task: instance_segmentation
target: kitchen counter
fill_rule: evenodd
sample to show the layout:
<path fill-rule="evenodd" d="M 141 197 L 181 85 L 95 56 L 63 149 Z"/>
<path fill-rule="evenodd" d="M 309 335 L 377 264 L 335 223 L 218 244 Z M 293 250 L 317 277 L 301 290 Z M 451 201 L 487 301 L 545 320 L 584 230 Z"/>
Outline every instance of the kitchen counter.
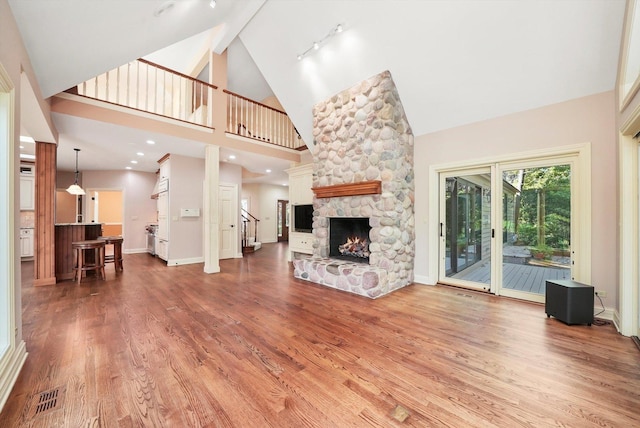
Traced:
<path fill-rule="evenodd" d="M 55 226 L 87 226 L 98 225 L 102 225 L 102 223 L 55 223 Z"/>
<path fill-rule="evenodd" d="M 98 223 L 59 223 L 55 225 L 55 274 L 57 282 L 73 278 L 74 259 L 73 257 L 72 242 L 87 240 L 93 240 L 102 235 L 102 224 Z M 87 261 L 92 262 L 89 258 L 94 254 L 87 254 Z"/>

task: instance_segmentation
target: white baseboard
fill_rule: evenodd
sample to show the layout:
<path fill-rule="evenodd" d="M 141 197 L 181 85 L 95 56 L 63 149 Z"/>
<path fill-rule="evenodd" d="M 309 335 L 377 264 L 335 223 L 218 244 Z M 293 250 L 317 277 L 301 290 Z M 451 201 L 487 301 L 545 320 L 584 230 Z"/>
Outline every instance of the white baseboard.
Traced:
<path fill-rule="evenodd" d="M 138 248 L 136 249 L 123 249 L 123 254 L 131 254 L 144 253 L 148 252 L 147 248 Z"/>
<path fill-rule="evenodd" d="M 602 306 L 594 306 L 594 315 L 598 313 L 597 317 L 601 319 L 609 320 L 610 321 L 614 321 L 614 315 L 615 309 L 611 308 L 605 308 L 604 312 L 602 312 L 603 310 Z"/>
<path fill-rule="evenodd" d="M 0 411 L 1 411 L 8 398 L 10 393 L 27 358 L 26 346 L 24 341 L 21 341 L 13 351 L 10 349 L 3 359 L 0 371 Z"/>
<path fill-rule="evenodd" d="M 167 266 L 174 266 L 190 264 L 204 263 L 204 257 L 194 257 L 196 258 L 176 259 L 171 259 L 167 261 Z"/>
<path fill-rule="evenodd" d="M 427 285 L 435 285 L 438 281 L 434 281 L 431 277 L 427 276 L 419 275 L 414 275 L 414 283 L 422 284 Z"/>

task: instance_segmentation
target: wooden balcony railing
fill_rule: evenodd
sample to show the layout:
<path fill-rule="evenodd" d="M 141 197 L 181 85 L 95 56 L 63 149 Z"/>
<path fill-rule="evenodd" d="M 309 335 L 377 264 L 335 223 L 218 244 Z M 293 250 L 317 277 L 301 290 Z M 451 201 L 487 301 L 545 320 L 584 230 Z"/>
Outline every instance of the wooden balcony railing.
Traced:
<path fill-rule="evenodd" d="M 249 138 L 293 149 L 304 149 L 306 146 L 286 113 L 274 108 L 239 95 L 227 90 L 222 91 L 227 95 L 227 132 Z"/>
<path fill-rule="evenodd" d="M 216 86 L 142 59 L 138 59 L 80 84 L 77 88 L 77 94 L 107 102 L 207 127 L 212 127 L 212 115 L 209 108 Z"/>
<path fill-rule="evenodd" d="M 207 127 L 213 128 L 214 118 L 213 114 L 225 114 L 226 132 L 282 147 L 299 150 L 304 150 L 306 146 L 286 113 L 266 105 L 226 90 L 219 92 L 216 86 L 202 81 L 143 59 L 138 59 L 80 84 L 67 92 L 102 101 Z M 211 108 L 214 98 L 226 96 L 226 112 L 213 112 Z M 216 117 L 216 123 L 222 123 L 221 119 Z"/>

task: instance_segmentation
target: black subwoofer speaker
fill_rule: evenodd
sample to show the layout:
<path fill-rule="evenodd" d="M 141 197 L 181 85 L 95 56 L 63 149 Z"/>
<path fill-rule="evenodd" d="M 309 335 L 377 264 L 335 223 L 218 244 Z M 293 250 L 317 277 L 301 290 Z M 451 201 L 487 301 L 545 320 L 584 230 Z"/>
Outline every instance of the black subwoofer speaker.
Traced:
<path fill-rule="evenodd" d="M 594 318 L 594 287 L 570 280 L 546 280 L 545 310 L 548 317 L 552 316 L 568 324 L 583 324 L 592 325 Z"/>

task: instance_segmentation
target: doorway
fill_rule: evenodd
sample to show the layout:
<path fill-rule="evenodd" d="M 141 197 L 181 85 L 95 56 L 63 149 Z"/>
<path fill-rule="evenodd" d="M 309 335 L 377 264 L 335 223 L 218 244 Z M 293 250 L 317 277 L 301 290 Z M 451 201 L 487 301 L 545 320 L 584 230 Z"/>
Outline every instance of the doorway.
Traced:
<path fill-rule="evenodd" d="M 588 164 L 590 155 L 587 145 L 576 150 L 553 155 L 502 161 L 490 164 L 452 168 L 431 169 L 437 176 L 438 192 L 438 282 L 536 302 L 544 302 L 546 279 L 572 279 L 588 283 L 590 279 L 589 222 Z"/>
<path fill-rule="evenodd" d="M 103 190 L 87 189 L 86 213 L 85 214 L 88 223 L 102 223 L 102 236 L 122 236 L 124 231 L 123 220 L 124 216 L 123 193 L 121 190 Z"/>
<path fill-rule="evenodd" d="M 289 200 L 277 200 L 277 242 L 288 242 L 289 228 Z"/>
<path fill-rule="evenodd" d="M 219 184 L 219 259 L 227 259 L 236 257 L 238 251 L 239 237 L 239 233 L 236 226 L 237 226 L 239 216 L 238 211 L 239 204 L 238 201 L 238 188 L 237 184 Z"/>

